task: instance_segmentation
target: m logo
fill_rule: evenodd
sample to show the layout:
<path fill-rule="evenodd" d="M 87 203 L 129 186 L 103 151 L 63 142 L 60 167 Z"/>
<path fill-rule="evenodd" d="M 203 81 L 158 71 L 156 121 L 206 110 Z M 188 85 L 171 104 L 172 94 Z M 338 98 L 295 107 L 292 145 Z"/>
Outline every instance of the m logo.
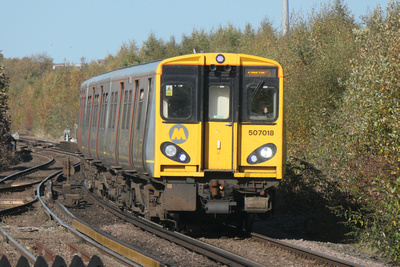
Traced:
<path fill-rule="evenodd" d="M 189 137 L 189 133 L 187 129 L 184 125 L 177 124 L 170 128 L 169 135 L 171 141 L 176 144 L 181 144 L 185 142 L 188 138 Z"/>

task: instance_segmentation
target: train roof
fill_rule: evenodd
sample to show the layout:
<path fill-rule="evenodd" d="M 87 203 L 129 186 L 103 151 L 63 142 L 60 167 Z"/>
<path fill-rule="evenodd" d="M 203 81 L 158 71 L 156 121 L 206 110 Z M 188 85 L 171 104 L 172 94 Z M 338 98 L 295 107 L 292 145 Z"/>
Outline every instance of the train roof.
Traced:
<path fill-rule="evenodd" d="M 248 64 L 252 64 L 256 65 L 261 64 L 265 65 L 266 64 L 273 66 L 279 66 L 279 77 L 283 77 L 282 68 L 279 63 L 273 60 L 255 56 L 238 53 L 197 53 L 193 54 L 183 55 L 162 60 L 158 60 L 150 62 L 126 67 L 114 70 L 101 74 L 95 76 L 82 83 L 81 88 L 84 89 L 94 84 L 98 84 L 126 79 L 130 77 L 137 78 L 156 74 L 157 68 L 160 64 L 172 64 L 170 63 L 186 64 L 190 63 L 195 64 L 204 63 L 204 59 L 206 56 L 208 60 L 208 64 L 215 64 L 219 65 L 223 63 L 216 61 L 216 58 L 221 55 L 228 56 L 234 61 L 241 65 L 243 59 Z"/>
<path fill-rule="evenodd" d="M 96 84 L 113 81 L 125 79 L 129 77 L 141 77 L 151 75 L 156 73 L 157 66 L 160 64 L 161 60 L 156 60 L 158 61 L 154 61 L 140 64 L 117 69 L 104 73 L 94 76 L 90 78 L 82 83 L 81 88 L 86 88 L 92 84 Z"/>

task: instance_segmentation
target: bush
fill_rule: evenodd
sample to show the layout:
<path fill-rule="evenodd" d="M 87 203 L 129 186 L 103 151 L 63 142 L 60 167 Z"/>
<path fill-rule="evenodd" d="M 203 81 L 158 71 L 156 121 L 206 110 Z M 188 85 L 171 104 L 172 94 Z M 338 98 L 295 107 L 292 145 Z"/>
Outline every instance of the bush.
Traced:
<path fill-rule="evenodd" d="M 395 260 L 400 261 L 400 213 L 399 209 L 400 191 L 400 161 L 398 156 L 400 147 L 400 134 L 399 130 L 400 106 L 399 102 L 400 96 L 400 56 L 399 52 L 400 44 L 400 3 L 387 7 L 386 18 L 379 8 L 366 20 L 366 29 L 355 31 L 356 40 L 360 48 L 359 56 L 352 61 L 352 66 L 350 77 L 344 84 L 347 89 L 343 99 L 343 109 L 338 115 L 338 122 L 340 117 L 346 116 L 347 122 L 342 121 L 342 131 L 347 134 L 347 144 L 354 149 L 355 153 L 361 157 L 358 163 L 356 175 L 347 177 L 348 182 L 357 185 L 348 189 L 351 194 L 360 204 L 361 208 L 357 210 L 348 210 L 344 213 L 350 225 L 355 226 L 356 232 L 363 242 L 367 242 Z"/>
<path fill-rule="evenodd" d="M 279 41 L 280 53 L 278 60 L 285 68 L 285 97 L 287 109 L 288 141 L 292 146 L 300 150 L 314 138 L 316 133 L 324 129 L 326 124 L 330 121 L 332 113 L 336 110 L 336 101 L 340 99 L 345 89 L 338 81 L 348 79 L 351 59 L 354 55 L 357 48 L 354 42 L 354 36 L 352 30 L 357 27 L 347 9 L 340 1 L 336 1 L 334 5 L 325 5 L 319 13 L 313 13 L 307 17 L 303 15 L 292 18 L 291 29 L 289 35 Z"/>

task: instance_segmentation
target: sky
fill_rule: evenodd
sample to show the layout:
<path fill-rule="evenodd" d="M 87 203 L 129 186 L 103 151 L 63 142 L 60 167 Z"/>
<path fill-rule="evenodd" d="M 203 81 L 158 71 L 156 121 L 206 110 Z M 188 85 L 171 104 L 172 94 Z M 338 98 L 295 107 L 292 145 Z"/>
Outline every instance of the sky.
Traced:
<path fill-rule="evenodd" d="M 54 59 L 53 63 L 61 63 L 65 62 L 80 63 L 83 56 L 86 62 L 104 58 L 109 54 L 115 55 L 123 44 L 134 40 L 140 48 L 151 32 L 158 38 L 168 42 L 173 35 L 176 41 L 180 42 L 183 35 L 190 35 L 194 29 L 203 30 L 207 33 L 230 24 L 237 28 L 243 29 L 248 23 L 256 30 L 264 20 L 268 19 L 279 32 L 281 27 L 282 1 L 276 0 L 140 0 L 0 0 L 1 17 L 0 40 L 0 50 L 5 58 L 20 58 L 44 54 Z M 361 22 L 360 16 L 370 14 L 378 5 L 385 10 L 391 0 L 343 0 L 358 23 Z M 327 3 L 332 1 L 302 0 L 289 0 L 289 9 L 290 13 L 306 15 L 321 8 L 321 3 Z"/>

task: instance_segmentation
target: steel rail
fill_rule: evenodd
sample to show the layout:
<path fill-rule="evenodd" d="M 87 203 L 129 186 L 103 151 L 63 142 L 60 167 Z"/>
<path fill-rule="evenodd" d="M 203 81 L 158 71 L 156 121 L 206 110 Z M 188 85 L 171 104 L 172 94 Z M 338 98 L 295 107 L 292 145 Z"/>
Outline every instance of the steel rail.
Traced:
<path fill-rule="evenodd" d="M 0 179 L 0 184 L 5 182 L 5 181 L 13 179 L 23 175 L 26 174 L 39 170 L 39 169 L 50 165 L 54 163 L 55 162 L 54 158 L 48 155 L 46 155 L 42 153 L 36 152 L 31 152 L 46 157 L 50 159 L 49 161 L 41 164 L 34 167 L 28 168 L 19 172 L 17 172 L 5 177 L 2 179 Z"/>
<path fill-rule="evenodd" d="M 22 246 L 14 239 L 0 226 L 0 230 L 2 235 L 13 244 L 14 247 L 18 250 L 20 254 L 28 259 L 31 263 L 35 264 L 37 260 L 37 258 L 26 249 Z M 45 156 L 52 159 L 50 159 L 50 161 L 43 164 L 41 164 L 35 167 L 30 168 L 9 176 L 5 177 L 2 181 L 6 179 L 7 178 L 11 179 L 12 178 L 18 177 L 18 175 L 20 175 L 33 171 L 37 168 L 39 168 L 50 165 L 54 162 L 54 158 L 50 156 L 39 153 L 37 153 Z M 32 205 L 40 199 L 36 196 L 32 201 L 13 207 L 0 211 L 0 214 L 2 215 L 18 210 L 16 209 L 26 208 L 31 205 Z M 45 179 L 48 179 L 54 175 L 55 174 L 52 174 Z M 39 185 L 37 189 L 38 191 L 40 186 Z"/>
<path fill-rule="evenodd" d="M 29 261 L 33 264 L 37 263 L 37 258 L 15 240 L 12 236 L 8 234 L 6 230 L 0 226 L 0 234 L 3 235 L 6 240 L 12 243 L 16 250 Z M 33 153 L 41 155 L 46 157 L 51 160 L 44 163 L 38 165 L 7 176 L 0 180 L 0 183 L 4 183 L 4 181 L 10 180 L 15 178 L 35 171 L 39 169 L 50 165 L 54 163 L 54 158 L 48 155 L 43 154 L 38 152 L 31 152 Z M 37 202 L 39 198 L 36 196 L 33 200 L 23 204 L 2 210 L 0 211 L 0 215 L 4 215 L 13 212 L 17 211 L 17 210 L 26 208 L 32 205 Z M 33 184 L 37 184 L 40 182 L 36 182 Z"/>
<path fill-rule="evenodd" d="M 36 181 L 34 182 L 20 185 L 16 185 L 16 186 L 0 184 L 0 192 L 11 192 L 20 191 L 22 189 L 26 188 L 31 187 L 39 183 L 40 183 L 40 181 Z"/>
<path fill-rule="evenodd" d="M 72 219 L 73 228 L 90 237 L 94 239 L 99 241 L 99 243 L 105 243 L 105 246 L 109 248 L 114 251 L 121 251 L 129 257 L 137 259 L 138 263 L 144 266 L 172 266 L 172 264 L 165 261 L 148 253 L 141 249 L 133 246 L 129 244 L 114 237 L 98 228 L 91 226 L 87 223 L 73 215 L 63 204 L 56 200 L 56 203 L 64 214 Z"/>
<path fill-rule="evenodd" d="M 43 144 L 53 146 L 59 143 L 51 141 L 44 140 L 38 139 L 36 139 L 31 137 L 31 138 L 24 136 L 20 137 L 18 141 L 20 142 L 27 143 L 29 144 L 27 145 L 32 145 L 34 146 L 38 144 Z"/>
<path fill-rule="evenodd" d="M 0 210 L 0 216 L 3 215 L 15 212 L 16 211 L 23 209 L 25 209 L 32 205 L 38 201 L 38 199 L 36 196 L 34 199 L 28 202 L 24 203 L 20 205 L 18 205 L 4 209 Z"/>
<path fill-rule="evenodd" d="M 317 252 L 291 244 L 265 236 L 255 233 L 251 233 L 252 238 L 260 242 L 264 243 L 268 243 L 274 246 L 284 249 L 302 257 L 308 259 L 314 260 L 323 265 L 331 266 L 346 267 L 353 266 L 360 267 L 363 265 L 360 265 L 333 257 Z"/>
<path fill-rule="evenodd" d="M 43 180 L 39 185 L 37 189 L 37 195 L 39 200 L 45 211 L 48 215 L 50 218 L 55 220 L 62 226 L 70 231 L 77 236 L 81 238 L 87 242 L 103 251 L 108 254 L 125 263 L 132 266 L 141 266 L 136 263 L 124 257 L 105 247 L 89 238 L 65 223 L 53 212 L 51 210 L 46 204 L 42 198 L 42 192 L 44 192 L 44 188 L 45 184 L 48 180 L 60 175 L 61 175 L 62 171 L 63 170 L 61 170 L 54 173 Z M 80 163 L 77 163 L 72 166 L 76 167 L 80 165 Z"/>
<path fill-rule="evenodd" d="M 177 244 L 195 252 L 203 255 L 229 266 L 265 266 L 257 262 L 239 256 L 235 254 L 190 237 L 177 232 L 162 228 L 160 225 L 152 222 L 121 211 L 116 207 L 108 203 L 108 202 L 93 194 L 88 192 L 90 196 L 100 203 L 107 210 L 117 216 L 133 224 L 142 229 L 169 241 Z M 86 185 L 85 187 L 87 191 Z"/>
<path fill-rule="evenodd" d="M 37 258 L 33 255 L 26 249 L 22 246 L 14 239 L 0 226 L 0 234 L 4 236 L 6 239 L 6 240 L 10 241 L 13 245 L 19 252 L 20 254 L 26 258 L 32 263 L 34 264 L 37 260 Z"/>
<path fill-rule="evenodd" d="M 0 226 L 0 232 L 6 239 L 12 243 L 14 247 L 18 250 L 21 255 L 28 259 L 28 261 L 29 261 L 34 264 L 37 260 L 37 258 L 26 249 L 22 246 L 13 238 Z M 33 152 L 34 153 L 39 154 L 46 157 L 50 159 L 48 162 L 39 165 L 31 168 L 28 168 L 22 171 L 7 176 L 0 180 L 0 184 L 7 180 L 11 180 L 12 179 L 23 175 L 34 171 L 41 168 L 49 165 L 53 163 L 55 159 L 50 156 L 41 153 Z M 0 214 L 3 215 L 8 213 L 13 212 L 19 209 L 26 208 L 36 202 L 37 202 L 38 198 L 36 197 L 32 201 L 13 207 L 0 211 Z"/>

